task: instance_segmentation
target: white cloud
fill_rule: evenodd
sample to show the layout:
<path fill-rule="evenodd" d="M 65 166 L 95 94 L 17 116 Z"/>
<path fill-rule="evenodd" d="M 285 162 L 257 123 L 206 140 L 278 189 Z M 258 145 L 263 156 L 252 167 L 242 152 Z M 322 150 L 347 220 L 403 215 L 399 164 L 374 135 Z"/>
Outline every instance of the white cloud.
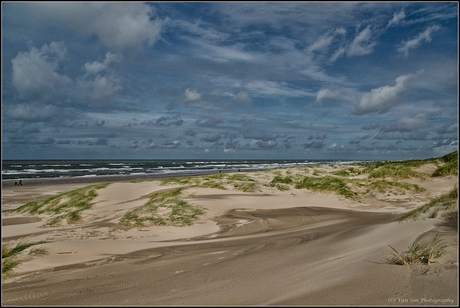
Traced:
<path fill-rule="evenodd" d="M 168 26 L 175 27 L 185 32 L 192 33 L 190 34 L 198 35 L 205 40 L 210 41 L 224 41 L 231 36 L 227 33 L 220 32 L 214 28 L 212 24 L 208 24 L 207 22 L 203 22 L 201 19 L 199 19 L 193 23 L 183 20 L 171 20 L 168 22 Z"/>
<path fill-rule="evenodd" d="M 372 113 L 384 113 L 388 111 L 392 106 L 396 105 L 399 101 L 399 94 L 406 90 L 406 81 L 414 76 L 410 74 L 408 75 L 403 75 L 395 79 L 397 85 L 393 86 L 385 86 L 371 90 L 371 92 L 364 94 L 360 100 L 352 108 L 352 114 L 358 115 L 362 115 Z"/>
<path fill-rule="evenodd" d="M 339 145 L 336 143 L 334 143 L 327 148 L 327 149 L 331 151 L 340 150 L 346 149 L 345 148 L 345 146 L 343 145 Z"/>
<path fill-rule="evenodd" d="M 401 43 L 401 46 L 397 49 L 399 53 L 404 55 L 406 57 L 408 56 L 409 52 L 410 49 L 414 49 L 419 47 L 423 42 L 423 41 L 430 42 L 431 42 L 431 37 L 432 33 L 441 29 L 441 27 L 437 25 L 436 25 L 428 27 L 424 32 L 423 32 L 413 39 L 406 42 Z"/>
<path fill-rule="evenodd" d="M 340 92 L 338 91 L 332 91 L 328 89 L 322 89 L 318 91 L 315 103 L 321 104 L 322 101 L 326 99 L 332 99 L 339 100 L 340 98 Z"/>
<path fill-rule="evenodd" d="M 418 129 L 425 128 L 431 126 L 428 121 L 428 117 L 425 113 L 421 113 L 415 116 L 404 116 L 396 120 L 393 126 L 387 124 L 381 127 L 381 132 L 393 132 L 397 131 L 402 132 L 410 132 L 414 131 Z"/>
<path fill-rule="evenodd" d="M 376 44 L 375 42 L 371 41 L 372 37 L 372 32 L 370 28 L 370 25 L 369 25 L 355 37 L 353 41 L 348 48 L 347 53 L 347 55 L 352 56 L 356 56 L 365 55 L 373 52 L 373 49 Z"/>
<path fill-rule="evenodd" d="M 62 42 L 52 42 L 50 45 L 44 44 L 40 50 L 34 47 L 27 52 L 19 52 L 17 56 L 12 60 L 12 80 L 13 84 L 19 92 L 21 98 L 28 99 L 37 100 L 50 95 L 56 87 L 70 82 L 69 78 L 56 72 L 59 67 L 59 62 L 63 60 L 67 52 L 66 45 Z"/>
<path fill-rule="evenodd" d="M 339 47 L 334 53 L 331 57 L 330 60 L 331 62 L 335 62 L 338 58 L 344 54 L 346 50 L 344 47 Z"/>
<path fill-rule="evenodd" d="M 340 27 L 332 31 L 330 31 L 324 35 L 319 38 L 315 43 L 308 48 L 309 53 L 310 52 L 318 50 L 323 50 L 328 48 L 334 40 L 337 35 L 344 35 L 346 34 L 346 30 L 344 28 Z"/>
<path fill-rule="evenodd" d="M 438 130 L 438 134 L 453 133 L 458 132 L 458 123 L 446 123 Z"/>
<path fill-rule="evenodd" d="M 115 62 L 120 62 L 122 55 L 118 54 L 113 54 L 109 52 L 107 52 L 106 57 L 103 62 L 95 61 L 91 63 L 87 62 L 84 66 L 84 67 L 87 73 L 96 74 L 107 69 L 110 63 Z"/>
<path fill-rule="evenodd" d="M 283 82 L 280 83 L 272 81 L 262 81 L 258 80 L 258 81 L 249 82 L 245 87 L 253 93 L 262 96 L 279 95 L 283 95 L 291 97 L 297 97 L 314 96 L 314 94 L 302 90 L 290 88 L 287 83 Z"/>
<path fill-rule="evenodd" d="M 250 106 L 252 102 L 252 100 L 247 91 L 242 91 L 238 93 L 233 99 L 236 103 L 242 105 L 246 106 Z"/>
<path fill-rule="evenodd" d="M 201 94 L 200 94 L 195 90 L 186 89 L 185 91 L 185 95 L 186 101 L 193 101 L 197 100 L 201 98 Z"/>
<path fill-rule="evenodd" d="M 313 106 L 317 105 L 317 106 L 321 105 L 322 101 L 329 99 L 339 100 L 340 98 L 340 91 L 332 91 L 328 89 L 320 89 L 317 93 L 315 102 L 306 107 L 304 110 L 307 111 L 313 107 Z"/>
<path fill-rule="evenodd" d="M 37 106 L 29 104 L 19 104 L 11 107 L 7 112 L 10 117 L 17 120 L 35 122 L 44 121 L 49 120 L 57 114 L 57 109 L 51 105 Z"/>
<path fill-rule="evenodd" d="M 109 99 L 113 96 L 115 92 L 122 89 L 120 82 L 114 75 L 104 75 L 106 76 L 97 75 L 94 80 L 80 79 L 77 80 L 82 90 L 82 96 L 90 98 L 96 105 L 100 104 Z"/>
<path fill-rule="evenodd" d="M 86 72 L 84 76 L 77 79 L 77 81 L 82 90 L 81 94 L 85 97 L 89 97 L 93 102 L 101 103 L 112 97 L 115 92 L 122 89 L 119 79 L 115 75 L 113 71 L 109 70 L 109 65 L 113 62 L 119 62 L 123 55 L 107 52 L 105 59 L 101 62 L 95 61 L 91 63 L 89 62 L 84 65 Z"/>
<path fill-rule="evenodd" d="M 309 53 L 310 52 L 327 48 L 331 44 L 334 37 L 331 35 L 327 35 L 320 37 L 315 43 L 308 48 Z"/>
<path fill-rule="evenodd" d="M 243 51 L 244 44 L 236 44 L 232 46 L 227 46 L 223 47 L 209 44 L 198 40 L 187 38 L 187 39 L 198 47 L 194 54 L 201 58 L 208 59 L 215 62 L 243 61 L 251 61 L 257 59 L 251 53 Z"/>
<path fill-rule="evenodd" d="M 395 11 L 393 19 L 389 21 L 388 25 L 386 26 L 388 27 L 392 25 L 398 24 L 401 20 L 405 18 L 406 16 L 404 12 L 405 11 L 401 11 L 397 13 Z"/>
<path fill-rule="evenodd" d="M 45 19 L 58 21 L 66 25 L 75 31 L 85 36 L 96 35 L 104 45 L 114 50 L 121 51 L 140 48 L 144 44 L 151 46 L 159 39 L 162 26 L 162 22 L 158 19 L 154 20 L 149 19 L 154 15 L 154 10 L 152 6 L 144 3 L 120 3 L 100 2 L 72 3 L 63 2 L 61 3 L 35 3 L 33 8 L 41 16 Z"/>

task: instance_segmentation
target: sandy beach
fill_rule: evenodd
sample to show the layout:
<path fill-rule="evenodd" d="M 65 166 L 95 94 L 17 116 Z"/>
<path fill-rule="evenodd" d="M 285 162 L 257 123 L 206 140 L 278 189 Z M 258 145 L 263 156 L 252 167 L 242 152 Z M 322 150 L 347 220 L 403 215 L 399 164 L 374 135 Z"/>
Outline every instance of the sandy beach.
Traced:
<path fill-rule="evenodd" d="M 14 209 L 26 203 L 94 184 L 85 182 L 13 186 L 2 187 L 2 244 L 14 245 L 19 242 L 47 242 L 37 246 L 48 252 L 41 256 L 28 255 L 30 248 L 21 254 L 21 262 L 10 276 L 2 278 L 2 306 L 40 305 L 239 305 L 415 305 L 458 306 L 458 221 L 448 223 L 440 214 L 435 218 L 423 217 L 402 222 L 396 221 L 402 214 L 416 208 L 453 189 L 459 180 L 455 174 L 441 177 L 408 178 L 403 181 L 421 187 L 424 191 L 407 190 L 403 193 L 394 191 L 365 193 L 366 187 L 358 188 L 363 191 L 359 199 L 347 198 L 332 192 L 295 188 L 292 184 L 282 189 L 268 185 L 276 175 L 282 176 L 312 173 L 312 168 L 287 168 L 276 170 L 238 173 L 247 176 L 257 186 L 253 192 L 245 192 L 229 179 L 231 173 L 221 176 L 221 189 L 196 185 L 184 185 L 178 182 L 163 183 L 159 180 L 131 182 L 116 181 L 98 191 L 90 209 L 83 211 L 79 222 L 46 226 L 47 216 L 9 213 Z M 179 199 L 206 210 L 191 226 L 156 225 L 130 226 L 119 224 L 124 214 L 145 204 L 154 193 L 167 191 L 184 186 Z M 448 246 L 443 255 L 432 264 L 416 263 L 402 266 L 391 263 L 392 252 L 389 245 L 400 251 L 417 242 L 430 242 L 437 234 Z M 318 166 L 313 169 L 323 176 L 346 169 L 350 166 Z M 416 170 L 427 175 L 437 168 L 432 165 L 425 165 Z M 362 173 L 352 178 L 367 179 Z"/>

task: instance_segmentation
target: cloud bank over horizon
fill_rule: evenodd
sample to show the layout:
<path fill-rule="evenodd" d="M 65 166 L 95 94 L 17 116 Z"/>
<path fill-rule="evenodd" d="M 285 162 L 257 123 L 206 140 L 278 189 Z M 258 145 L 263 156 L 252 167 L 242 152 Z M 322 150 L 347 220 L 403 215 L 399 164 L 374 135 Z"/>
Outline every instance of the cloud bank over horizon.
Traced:
<path fill-rule="evenodd" d="M 128 3 L 107 2 L 63 3 L 9 3 L 2 3 L 2 159 L 404 159 L 433 157 L 458 149 L 458 4 L 453 2 L 317 3 L 176 2 Z"/>

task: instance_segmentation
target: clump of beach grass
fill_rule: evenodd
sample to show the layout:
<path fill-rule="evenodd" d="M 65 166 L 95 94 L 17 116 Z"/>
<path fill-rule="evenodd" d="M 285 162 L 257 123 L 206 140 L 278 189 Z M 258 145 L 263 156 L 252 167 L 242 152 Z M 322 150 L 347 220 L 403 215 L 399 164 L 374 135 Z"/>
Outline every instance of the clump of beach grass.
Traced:
<path fill-rule="evenodd" d="M 74 223 L 80 220 L 80 212 L 90 208 L 91 206 L 90 202 L 97 196 L 96 190 L 107 187 L 110 183 L 102 183 L 84 187 L 44 199 L 27 203 L 12 211 L 12 213 L 25 213 L 33 215 L 46 214 L 52 215 L 46 224 L 51 226 L 65 220 L 70 224 Z"/>
<path fill-rule="evenodd" d="M 285 185 L 278 183 L 274 186 L 279 190 L 281 191 L 285 191 L 290 190 L 290 186 L 289 185 Z"/>
<path fill-rule="evenodd" d="M 168 177 L 170 178 L 159 179 L 160 185 L 176 184 L 183 185 L 191 185 L 195 183 L 194 179 L 191 177 Z"/>
<path fill-rule="evenodd" d="M 412 184 L 404 182 L 391 181 L 383 180 L 375 180 L 373 181 L 369 181 L 367 184 L 368 187 L 378 191 L 378 192 L 383 193 L 391 192 L 395 194 L 405 194 L 405 191 L 426 192 L 426 189 L 416 184 Z"/>
<path fill-rule="evenodd" d="M 369 172 L 369 178 L 381 178 L 385 180 L 386 178 L 401 179 L 406 179 L 412 177 L 416 177 L 423 178 L 424 176 L 423 174 L 415 171 L 409 166 L 400 165 L 400 166 L 387 165 L 378 168 Z"/>
<path fill-rule="evenodd" d="M 454 174 L 458 174 L 458 149 L 457 151 L 447 154 L 441 157 L 440 160 L 441 160 L 446 163 L 445 165 L 438 167 L 438 169 L 433 172 L 432 177 L 446 176 L 447 175 Z"/>
<path fill-rule="evenodd" d="M 163 192 L 156 193 L 151 196 L 148 202 L 124 214 L 124 215 L 120 220 L 120 224 L 128 226 L 144 226 L 148 222 L 154 225 L 187 226 L 192 225 L 195 220 L 205 212 L 203 208 L 195 206 L 185 201 L 178 198 L 184 188 L 180 187 Z"/>
<path fill-rule="evenodd" d="M 282 175 L 278 175 L 273 178 L 274 179 L 270 182 L 269 186 L 273 187 L 278 183 L 285 184 L 289 184 L 287 185 L 293 184 L 293 180 L 292 176 L 289 175 L 285 177 L 280 176 Z"/>
<path fill-rule="evenodd" d="M 240 190 L 244 192 L 255 192 L 258 190 L 258 186 L 254 183 L 250 183 L 244 182 L 242 183 L 235 183 L 234 186 L 235 189 Z"/>
<path fill-rule="evenodd" d="M 290 175 L 285 176 L 287 177 L 283 177 L 280 175 L 278 175 L 273 178 L 273 180 L 268 184 L 265 185 L 271 187 L 275 187 L 279 190 L 282 191 L 286 191 L 290 189 L 290 185 L 294 183 L 294 180 L 292 176 Z"/>
<path fill-rule="evenodd" d="M 349 187 L 344 179 L 331 176 L 319 177 L 321 178 L 306 176 L 294 186 L 298 189 L 304 188 L 319 191 L 329 191 L 334 192 L 342 196 L 347 198 L 354 199 L 358 198 L 358 194 Z"/>
<path fill-rule="evenodd" d="M 434 260 L 440 257 L 444 254 L 447 247 L 449 246 L 436 235 L 432 242 L 428 244 L 414 243 L 405 251 L 398 251 L 390 245 L 389 246 L 393 251 L 393 257 L 390 261 L 391 263 L 399 265 L 404 265 L 419 262 L 430 264 L 434 262 Z"/>
<path fill-rule="evenodd" d="M 458 186 L 455 186 L 452 190 L 447 193 L 442 195 L 423 205 L 418 208 L 404 214 L 397 220 L 400 222 L 410 219 L 417 219 L 422 213 L 426 213 L 430 210 L 435 210 L 436 212 L 440 210 L 450 210 L 458 204 Z M 436 213 L 436 216 L 431 218 L 434 218 L 438 215 Z"/>
<path fill-rule="evenodd" d="M 240 174 L 236 173 L 227 177 L 227 180 L 230 181 L 250 181 L 254 182 L 254 179 L 244 174 Z"/>
<path fill-rule="evenodd" d="M 220 182 L 211 180 L 208 181 L 196 184 L 196 186 L 202 187 L 213 188 L 217 189 L 226 190 L 225 186 Z"/>
<path fill-rule="evenodd" d="M 347 170 L 343 170 L 342 168 L 342 170 L 331 172 L 331 174 L 339 176 L 346 177 L 350 175 L 350 174 Z"/>
<path fill-rule="evenodd" d="M 18 257 L 21 252 L 32 246 L 47 243 L 46 241 L 40 241 L 38 242 L 31 242 L 27 243 L 23 242 L 18 242 L 16 245 L 12 247 L 8 244 L 2 245 L 2 276 L 8 277 L 16 266 L 22 263 L 21 262 Z M 48 252 L 45 248 L 36 248 L 31 250 L 30 250 L 29 254 L 35 256 L 42 256 L 47 254 Z"/>

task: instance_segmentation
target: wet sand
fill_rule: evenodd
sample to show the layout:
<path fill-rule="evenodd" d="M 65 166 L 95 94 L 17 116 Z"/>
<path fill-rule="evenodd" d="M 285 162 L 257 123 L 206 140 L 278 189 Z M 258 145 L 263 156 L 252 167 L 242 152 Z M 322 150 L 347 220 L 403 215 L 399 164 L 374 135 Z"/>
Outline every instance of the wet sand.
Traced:
<path fill-rule="evenodd" d="M 208 209 L 194 225 L 188 227 L 152 226 L 129 228 L 120 226 L 117 222 L 123 213 L 146 202 L 150 194 L 179 185 L 160 186 L 157 181 L 136 183 L 116 182 L 99 191 L 92 207 L 78 224 L 44 228 L 44 218 L 5 213 L 27 202 L 88 185 L 88 183 L 70 183 L 2 187 L 2 243 L 14 243 L 21 241 L 50 241 L 42 246 L 50 253 L 42 257 L 26 256 L 12 277 L 2 280 L 2 306 L 29 305 L 151 305 L 155 306 L 172 305 L 376 305 L 453 305 L 458 305 L 458 248 L 457 223 L 448 224 L 442 218 L 422 219 L 400 223 L 395 221 L 401 214 L 452 188 L 458 180 L 455 176 L 418 183 L 431 190 L 424 196 L 414 193 L 398 200 L 387 198 L 357 202 L 329 194 L 300 189 L 284 191 L 264 186 L 256 193 L 196 187 L 186 189 L 181 199 Z M 389 262 L 392 252 L 388 245 L 403 251 L 416 240 L 429 241 L 437 234 L 449 245 L 446 253 L 433 264 L 395 265 Z"/>

